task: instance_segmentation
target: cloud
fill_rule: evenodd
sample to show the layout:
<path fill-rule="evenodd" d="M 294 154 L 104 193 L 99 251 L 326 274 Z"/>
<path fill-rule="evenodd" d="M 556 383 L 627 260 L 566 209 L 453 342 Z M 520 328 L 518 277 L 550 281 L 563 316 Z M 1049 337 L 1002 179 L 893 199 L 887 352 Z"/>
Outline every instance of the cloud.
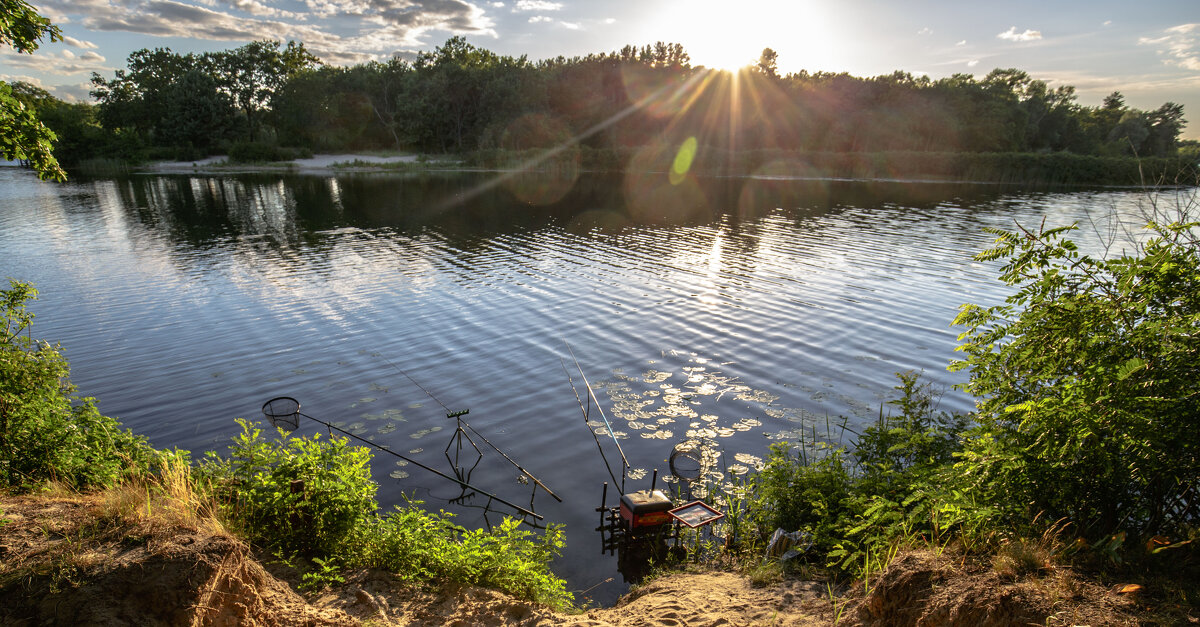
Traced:
<path fill-rule="evenodd" d="M 83 49 L 95 49 L 99 46 L 89 41 L 81 40 L 68 36 L 63 36 L 63 42 L 71 46 Z"/>
<path fill-rule="evenodd" d="M 1019 42 L 1032 41 L 1042 39 L 1042 32 L 1028 29 L 1023 32 L 1017 33 L 1015 25 L 1008 30 L 997 35 L 997 38 L 1010 41 Z"/>
<path fill-rule="evenodd" d="M 563 4 L 558 2 L 553 2 L 545 0 L 518 0 L 514 6 L 513 11 L 516 12 L 539 11 L 557 11 L 563 9 Z"/>
<path fill-rule="evenodd" d="M 980 63 L 980 59 L 971 59 L 966 62 L 967 67 L 975 67 Z"/>
<path fill-rule="evenodd" d="M 72 22 L 91 30 L 231 43 L 236 46 L 252 40 L 302 41 L 311 52 L 330 64 L 350 64 L 389 58 L 396 54 L 411 56 L 411 49 L 427 46 L 426 38 L 432 33 L 488 35 L 496 36 L 492 22 L 484 13 L 484 9 L 466 0 L 296 0 L 292 3 L 308 9 L 306 13 L 282 10 L 271 5 L 279 0 L 43 0 L 42 10 L 67 17 Z M 89 42 L 68 39 L 69 44 L 82 48 L 89 48 Z"/>
<path fill-rule="evenodd" d="M 533 16 L 528 19 L 528 23 L 541 23 L 548 22 L 552 21 L 550 17 L 538 15 L 540 16 Z"/>
<path fill-rule="evenodd" d="M 7 53 L 0 55 L 0 59 L 8 67 L 35 71 L 40 73 L 58 75 L 69 75 L 111 70 L 103 65 L 105 58 L 97 53 L 89 51 L 79 56 L 68 50 L 64 50 L 58 53 L 47 53 L 40 51 L 34 55 Z"/>
<path fill-rule="evenodd" d="M 957 42 L 956 42 L 955 46 L 964 46 L 967 44 L 967 40 L 964 39 Z"/>
<path fill-rule="evenodd" d="M 1177 66 L 1189 70 L 1200 71 L 1200 23 L 1188 23 L 1164 29 L 1162 36 L 1151 38 L 1140 38 L 1138 44 L 1155 46 L 1159 55 L 1164 57 L 1164 64 Z"/>
<path fill-rule="evenodd" d="M 1112 24 L 1112 20 L 1107 20 L 1102 23 L 1103 24 L 1101 25 L 1106 27 L 1111 25 Z"/>
<path fill-rule="evenodd" d="M 917 34 L 920 35 L 925 36 L 930 35 L 933 33 L 932 29 L 928 27 L 925 27 L 920 30 L 919 30 Z"/>

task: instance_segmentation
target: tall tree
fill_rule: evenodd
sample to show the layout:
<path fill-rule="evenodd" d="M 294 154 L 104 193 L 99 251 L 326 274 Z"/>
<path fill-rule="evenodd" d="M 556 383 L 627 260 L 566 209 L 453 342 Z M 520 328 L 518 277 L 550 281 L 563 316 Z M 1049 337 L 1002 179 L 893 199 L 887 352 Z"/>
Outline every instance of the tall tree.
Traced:
<path fill-rule="evenodd" d="M 52 152 L 52 142 L 57 138 L 38 118 L 35 113 L 14 96 L 12 86 L 0 80 L 0 155 L 6 159 L 27 160 L 42 179 L 65 180 L 66 176 Z M 20 53 L 33 53 L 38 47 L 41 40 L 48 37 L 51 42 L 61 41 L 61 31 L 46 18 L 38 13 L 25 0 L 3 0 L 0 4 L 0 44 L 10 46 Z"/>
<path fill-rule="evenodd" d="M 763 49 L 756 66 L 757 71 L 770 78 L 778 78 L 777 68 L 778 53 L 769 47 Z"/>
<path fill-rule="evenodd" d="M 303 70 L 320 64 L 320 60 L 308 52 L 302 43 L 290 42 L 280 51 L 280 42 L 263 40 L 252 42 L 236 49 L 210 55 L 222 86 L 245 116 L 247 123 L 248 139 L 253 141 L 260 126 L 262 117 L 272 96 L 286 81 L 289 77 Z"/>

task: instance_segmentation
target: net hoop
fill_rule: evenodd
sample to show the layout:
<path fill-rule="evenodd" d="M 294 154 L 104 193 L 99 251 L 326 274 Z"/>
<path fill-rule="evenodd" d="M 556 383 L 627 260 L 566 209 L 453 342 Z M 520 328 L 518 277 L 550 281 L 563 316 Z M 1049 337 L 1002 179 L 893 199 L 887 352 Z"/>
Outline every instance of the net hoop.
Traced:
<path fill-rule="evenodd" d="M 286 396 L 269 399 L 262 407 L 262 412 L 273 426 L 290 431 L 298 429 L 300 404 L 296 399 Z"/>
<path fill-rule="evenodd" d="M 669 458 L 669 466 L 673 475 L 684 481 L 690 483 L 700 478 L 703 470 L 703 464 L 700 443 L 693 440 L 689 440 L 680 443 L 675 446 Z"/>

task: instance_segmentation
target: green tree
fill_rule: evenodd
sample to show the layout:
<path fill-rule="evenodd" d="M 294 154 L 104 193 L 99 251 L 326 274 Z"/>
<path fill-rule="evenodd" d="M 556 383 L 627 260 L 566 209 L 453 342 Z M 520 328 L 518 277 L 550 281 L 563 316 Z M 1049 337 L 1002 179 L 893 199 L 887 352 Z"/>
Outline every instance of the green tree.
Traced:
<path fill-rule="evenodd" d="M 274 93 L 293 75 L 303 70 L 320 64 L 319 59 L 309 53 L 302 43 L 290 41 L 284 49 L 280 50 L 280 41 L 261 40 L 252 42 L 236 49 L 209 55 L 219 81 L 244 115 L 247 122 L 248 140 L 255 141 L 264 112 Z"/>
<path fill-rule="evenodd" d="M 195 148 L 200 154 L 207 155 L 217 141 L 227 135 L 235 122 L 235 111 L 229 96 L 219 90 L 219 85 L 213 76 L 197 69 L 193 69 L 186 72 L 165 90 L 163 101 L 166 114 L 161 132 L 163 140 L 170 145 Z"/>
<path fill-rule="evenodd" d="M 765 76 L 772 78 L 778 78 L 777 65 L 778 53 L 769 47 L 764 48 L 755 67 L 756 70 Z"/>
<path fill-rule="evenodd" d="M 45 127 L 33 112 L 14 96 L 11 84 L 0 81 L 0 155 L 7 159 L 28 161 L 42 179 L 65 180 L 66 176 L 52 152 L 52 143 L 56 138 L 52 131 Z M 38 47 L 41 40 L 48 37 L 51 42 L 61 41 L 61 31 L 46 18 L 38 13 L 25 0 L 4 0 L 0 7 L 0 44 L 10 46 L 20 53 L 33 53 Z"/>
<path fill-rule="evenodd" d="M 1184 211 L 1172 216 L 1152 215 L 1148 238 L 1130 253 L 1101 258 L 1082 254 L 1065 235 L 1075 227 L 1010 231 L 988 229 L 998 237 L 993 248 L 976 257 L 982 261 L 1005 259 L 1000 278 L 1017 290 L 1002 306 L 965 305 L 954 323 L 966 327 L 960 338 L 964 358 L 951 368 L 971 373 L 965 389 L 978 399 L 977 428 L 966 441 L 965 451 L 952 476 L 962 481 L 960 493 L 991 504 L 1018 524 L 1040 514 L 1052 521 L 1065 516 L 1094 539 L 1123 530 L 1138 534 L 1171 533 L 1197 515 L 1196 485 L 1200 484 L 1200 440 L 1194 433 L 1200 417 L 1200 334 L 1200 244 L 1195 237 L 1198 224 Z M 1194 196 L 1181 200 L 1181 205 L 1195 204 Z"/>

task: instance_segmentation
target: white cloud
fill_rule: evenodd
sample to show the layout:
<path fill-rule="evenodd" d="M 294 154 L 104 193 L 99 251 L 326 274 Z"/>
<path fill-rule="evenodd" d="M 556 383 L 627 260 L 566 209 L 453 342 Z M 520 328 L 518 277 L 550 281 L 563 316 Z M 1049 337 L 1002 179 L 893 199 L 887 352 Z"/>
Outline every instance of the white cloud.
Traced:
<path fill-rule="evenodd" d="M 69 50 L 64 50 L 58 53 L 48 53 L 40 50 L 37 54 L 32 55 L 12 53 L 4 53 L 0 58 L 7 67 L 25 69 L 45 74 L 64 75 L 69 75 L 111 70 L 103 65 L 105 57 L 90 51 L 78 56 Z"/>
<path fill-rule="evenodd" d="M 957 42 L 956 42 L 955 46 L 964 46 L 967 44 L 967 40 L 964 39 Z"/>
<path fill-rule="evenodd" d="M 1195 71 L 1200 71 L 1200 23 L 1188 23 L 1165 29 L 1160 37 L 1152 38 L 1139 38 L 1139 45 L 1151 45 L 1156 47 L 1158 54 L 1164 57 L 1164 63 Z"/>
<path fill-rule="evenodd" d="M 1109 26 L 1112 24 L 1112 20 L 1107 20 L 1102 23 L 1102 26 Z"/>
<path fill-rule="evenodd" d="M 1028 29 L 1023 32 L 1018 33 L 1014 25 L 1008 30 L 997 35 L 997 38 L 1018 42 L 1032 41 L 1042 39 L 1042 32 Z"/>
<path fill-rule="evenodd" d="M 528 23 L 541 23 L 553 21 L 548 16 L 538 16 L 533 16 L 528 19 Z"/>
<path fill-rule="evenodd" d="M 609 17 L 611 18 L 606 18 L 604 21 L 605 24 L 612 24 L 616 23 L 617 19 Z"/>
<path fill-rule="evenodd" d="M 975 67 L 980 63 L 980 59 L 972 59 L 966 62 L 967 67 Z"/>
<path fill-rule="evenodd" d="M 409 54 L 411 50 L 428 46 L 427 38 L 434 33 L 497 36 L 481 2 L 478 6 L 467 0 L 295 0 L 308 11 L 303 14 L 274 8 L 275 0 L 42 0 L 42 12 L 67 17 L 58 23 L 73 23 L 94 31 L 123 32 L 160 37 L 175 37 L 230 43 L 232 47 L 253 40 L 302 41 L 312 53 L 329 63 L 348 64 L 388 58 L 397 53 Z M 78 48 L 95 48 L 88 42 L 65 38 L 67 43 Z"/>
<path fill-rule="evenodd" d="M 557 11 L 563 9 L 563 4 L 558 2 L 553 2 L 545 0 L 518 0 L 514 6 L 513 12 L 524 11 Z"/>
<path fill-rule="evenodd" d="M 89 41 L 81 40 L 68 36 L 63 36 L 63 42 L 71 46 L 83 49 L 95 49 L 99 46 Z"/>
<path fill-rule="evenodd" d="M 928 27 L 925 27 L 920 30 L 919 30 L 917 34 L 920 35 L 925 36 L 930 35 L 933 33 L 932 29 Z"/>
<path fill-rule="evenodd" d="M 581 30 L 583 26 L 579 23 L 568 22 L 564 21 L 560 21 L 560 24 L 565 28 L 572 30 Z"/>
<path fill-rule="evenodd" d="M 502 8 L 506 5 L 505 4 L 504 2 L 489 2 L 490 6 L 494 8 Z"/>

